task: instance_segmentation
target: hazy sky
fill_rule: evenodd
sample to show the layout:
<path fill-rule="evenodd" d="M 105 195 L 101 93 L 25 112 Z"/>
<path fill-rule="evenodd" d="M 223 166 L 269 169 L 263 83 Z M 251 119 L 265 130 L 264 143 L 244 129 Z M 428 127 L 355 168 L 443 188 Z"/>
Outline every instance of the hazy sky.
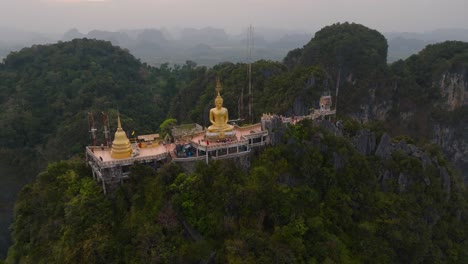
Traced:
<path fill-rule="evenodd" d="M 224 28 L 231 33 L 238 33 L 250 24 L 256 27 L 267 27 L 297 30 L 307 32 L 313 32 L 331 23 L 348 21 L 359 23 L 382 32 L 397 31 L 427 31 L 439 28 L 457 27 L 468 28 L 468 0 L 0 0 L 0 27 L 4 27 L 45 32 L 63 32 L 71 28 L 77 28 L 85 34 L 92 29 L 115 30 L 121 29 L 175 27 L 193 27 L 198 28 L 209 26 Z"/>

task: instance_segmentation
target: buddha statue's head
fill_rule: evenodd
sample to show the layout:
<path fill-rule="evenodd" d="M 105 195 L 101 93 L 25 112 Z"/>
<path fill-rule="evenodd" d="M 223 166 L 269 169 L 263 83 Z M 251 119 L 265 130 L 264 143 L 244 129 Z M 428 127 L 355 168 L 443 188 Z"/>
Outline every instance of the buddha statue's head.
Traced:
<path fill-rule="evenodd" d="M 218 93 L 218 95 L 215 100 L 215 105 L 218 110 L 222 108 L 223 103 L 223 99 Z"/>

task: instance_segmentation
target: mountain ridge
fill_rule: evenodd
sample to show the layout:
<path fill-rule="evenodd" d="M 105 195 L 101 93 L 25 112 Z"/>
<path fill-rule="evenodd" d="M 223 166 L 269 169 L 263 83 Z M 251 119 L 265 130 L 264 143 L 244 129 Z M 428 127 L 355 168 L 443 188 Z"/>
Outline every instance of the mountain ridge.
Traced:
<path fill-rule="evenodd" d="M 16 161 L 20 167 L 34 167 L 28 160 L 40 163 L 37 168 L 44 167 L 43 163 L 79 155 L 87 141 L 86 111 L 98 112 L 105 111 L 115 117 L 119 110 L 124 123 L 138 132 L 154 132 L 165 118 L 175 117 L 181 122 L 197 122 L 203 125 L 208 124 L 207 111 L 212 105 L 215 76 L 221 77 L 224 86 L 223 95 L 227 109 L 232 109 L 231 116 L 235 116 L 242 88 L 247 87 L 246 64 L 222 63 L 210 68 L 198 66 L 192 61 L 187 61 L 184 65 L 171 67 L 166 64 L 154 68 L 137 60 L 126 50 L 112 46 L 110 42 L 83 39 L 49 45 L 37 45 L 9 55 L 0 66 L 0 78 L 5 81 L 0 85 L 0 122 L 3 128 L 1 137 L 8 139 L 1 147 L 2 155 Z M 424 51 L 406 60 L 386 66 L 385 62 L 378 64 L 385 68 L 378 75 L 366 74 L 376 70 L 367 63 L 359 75 L 343 74 L 339 84 L 341 94 L 338 100 L 339 118 L 353 117 L 346 129 L 350 133 L 355 133 L 355 121 L 371 124 L 376 120 L 379 127 L 389 131 L 391 135 L 405 138 L 407 143 L 412 141 L 421 145 L 432 142 L 439 143 L 446 155 L 460 168 L 466 168 L 466 116 L 466 73 L 466 43 L 446 42 L 427 47 Z M 339 68 L 330 63 L 327 70 L 320 66 L 320 59 L 314 57 L 306 67 L 287 67 L 283 63 L 261 60 L 253 63 L 253 77 L 255 119 L 264 111 L 287 115 L 307 113 L 310 108 L 317 107 L 320 96 L 324 93 L 335 94 L 336 78 Z M 380 46 L 387 45 L 381 41 L 381 34 L 370 30 Z M 366 62 L 366 51 L 370 50 L 365 45 L 362 49 L 364 55 L 355 60 Z M 324 57 L 336 58 L 333 50 L 327 52 Z M 347 73 L 355 73 L 354 64 L 349 64 Z M 383 177 L 400 179 L 398 172 Z M 408 177 L 404 172 L 400 182 L 408 182 Z M 386 54 L 378 54 L 379 61 L 385 60 Z M 245 117 L 246 109 L 239 111 L 240 115 Z M 330 25 L 339 29 L 341 24 Z M 357 25 L 363 32 L 368 30 Z M 342 96 L 351 93 L 354 97 Z"/>

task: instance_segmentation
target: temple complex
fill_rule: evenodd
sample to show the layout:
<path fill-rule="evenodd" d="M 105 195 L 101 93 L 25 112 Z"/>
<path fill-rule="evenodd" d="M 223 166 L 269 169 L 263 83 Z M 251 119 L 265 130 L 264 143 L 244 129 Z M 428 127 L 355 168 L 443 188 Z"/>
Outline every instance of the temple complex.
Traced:
<path fill-rule="evenodd" d="M 320 98 L 320 109 L 314 109 L 310 115 L 297 117 L 285 117 L 263 113 L 260 123 L 243 126 L 228 124 L 229 119 L 228 110 L 223 105 L 223 100 L 221 96 L 222 86 L 218 78 L 216 84 L 216 97 L 214 101 L 215 105 L 209 112 L 209 119 L 211 124 L 207 129 L 197 124 L 186 124 L 173 127 L 171 131 L 172 139 L 167 137 L 163 140 L 159 139 L 159 134 L 141 135 L 134 139 L 129 139 L 122 126 L 119 115 L 117 119 L 117 128 L 111 146 L 86 146 L 86 163 L 91 167 L 94 179 L 101 183 L 104 193 L 114 188 L 120 183 L 124 182 L 129 176 L 131 166 L 138 163 L 148 164 L 156 169 L 168 162 L 175 162 L 190 170 L 196 162 L 201 161 L 208 163 L 212 160 L 229 159 L 235 159 L 244 167 L 250 167 L 250 154 L 253 149 L 271 144 L 270 135 L 274 129 L 271 128 L 275 125 L 288 123 L 294 124 L 303 119 L 314 119 L 335 114 L 335 110 L 331 110 L 331 96 Z M 91 131 L 96 130 L 92 126 Z"/>

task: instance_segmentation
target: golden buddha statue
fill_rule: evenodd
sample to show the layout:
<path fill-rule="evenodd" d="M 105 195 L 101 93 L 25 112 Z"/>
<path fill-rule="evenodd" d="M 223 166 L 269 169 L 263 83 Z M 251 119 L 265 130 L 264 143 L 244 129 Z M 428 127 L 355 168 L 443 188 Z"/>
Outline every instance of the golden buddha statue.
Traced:
<path fill-rule="evenodd" d="M 219 78 L 217 80 L 216 86 L 216 90 L 218 94 L 215 100 L 215 108 L 210 109 L 209 116 L 210 121 L 212 125 L 208 127 L 208 131 L 211 132 L 229 132 L 234 130 L 234 126 L 227 124 L 228 120 L 228 111 L 226 108 L 222 107 L 223 103 L 223 99 L 220 95 L 220 92 L 222 88 L 221 85 Z"/>
<path fill-rule="evenodd" d="M 118 125 L 117 130 L 115 133 L 114 140 L 112 144 L 111 155 L 112 158 L 117 159 L 127 158 L 131 156 L 132 152 L 132 148 L 131 147 L 130 142 L 125 132 L 122 128 L 121 125 L 120 118 L 118 115 Z"/>

